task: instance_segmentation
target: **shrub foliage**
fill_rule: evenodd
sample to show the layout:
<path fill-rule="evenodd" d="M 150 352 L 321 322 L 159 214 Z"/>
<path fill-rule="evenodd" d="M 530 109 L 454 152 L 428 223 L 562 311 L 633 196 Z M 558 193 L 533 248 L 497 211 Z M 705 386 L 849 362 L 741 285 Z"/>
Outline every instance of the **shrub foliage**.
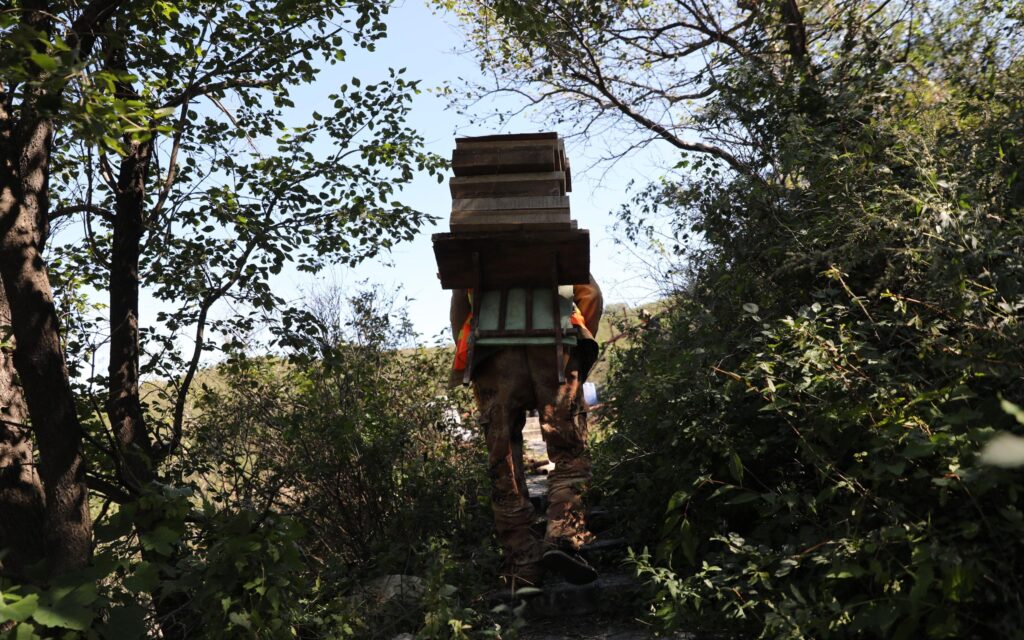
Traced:
<path fill-rule="evenodd" d="M 736 63 L 704 115 L 710 125 L 741 122 L 752 130 L 769 180 L 722 173 L 716 165 L 697 160 L 687 175 L 649 187 L 623 217 L 629 235 L 637 240 L 669 225 L 688 275 L 662 313 L 613 364 L 611 414 L 618 433 L 603 448 L 605 462 L 616 466 L 608 488 L 639 526 L 637 568 L 655 584 L 655 612 L 669 626 L 700 619 L 785 638 L 835 637 L 946 638 L 1018 637 L 1024 627 L 1021 471 L 983 465 L 978 452 L 998 429 L 1019 432 L 1024 298 L 1024 192 L 1018 175 L 1024 150 L 1024 60 L 1020 59 L 1020 4 L 978 1 L 930 11 L 927 24 L 899 21 L 886 33 L 870 22 L 815 76 L 780 77 L 755 63 Z M 826 3 L 808 3 L 807 22 L 814 23 Z"/>

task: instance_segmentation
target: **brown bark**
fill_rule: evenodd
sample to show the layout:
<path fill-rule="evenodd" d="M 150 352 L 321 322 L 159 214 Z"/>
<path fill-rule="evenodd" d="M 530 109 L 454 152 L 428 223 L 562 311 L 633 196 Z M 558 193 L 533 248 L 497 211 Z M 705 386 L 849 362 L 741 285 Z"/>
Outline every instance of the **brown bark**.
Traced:
<path fill-rule="evenodd" d="M 111 329 L 108 414 L 112 427 L 125 460 L 125 471 L 129 476 L 128 481 L 136 489 L 153 479 L 155 462 L 153 444 L 145 424 L 139 389 L 140 342 L 138 316 L 140 280 L 139 275 L 140 250 L 144 227 L 145 190 L 152 149 L 151 141 L 132 143 L 129 155 L 122 160 L 119 174 L 113 228 L 110 281 L 110 325 Z"/>
<path fill-rule="evenodd" d="M 41 523 L 15 517 L 5 509 L 1 521 L 10 522 L 18 537 L 33 536 L 45 551 L 51 573 L 58 574 L 87 564 L 91 553 L 91 525 L 82 449 L 83 432 L 78 419 L 59 332 L 59 323 L 47 271 L 42 255 L 48 232 L 48 181 L 53 129 L 53 114 L 59 107 L 64 87 L 26 91 L 17 110 L 12 112 L 11 87 L 0 85 L 0 274 L 0 283 L 6 293 L 16 348 L 12 359 L 24 392 L 24 400 L 39 451 L 38 476 L 44 489 L 45 506 Z M 89 55 L 96 38 L 121 0 L 93 0 L 85 4 L 64 38 L 81 59 Z M 54 28 L 54 12 L 46 0 L 25 0 L 20 16 L 25 27 L 50 38 Z M 25 447 L 29 446 L 22 430 L 17 439 L 18 460 L 24 460 Z"/>
<path fill-rule="evenodd" d="M 8 552 L 0 561 L 0 575 L 18 581 L 25 580 L 26 568 L 43 560 L 45 556 L 43 541 L 39 533 L 44 530 L 45 505 L 44 492 L 34 460 L 32 443 L 27 425 L 28 414 L 22 390 L 18 384 L 10 348 L 0 349 L 0 454 L 0 519 L 0 548 Z M 10 327 L 9 306 L 0 286 L 0 327 Z"/>
<path fill-rule="evenodd" d="M 87 564 L 91 550 L 91 527 L 84 467 L 81 453 L 82 435 L 59 335 L 59 323 L 45 264 L 41 255 L 47 232 L 49 162 L 53 131 L 52 120 L 40 109 L 40 103 L 53 96 L 34 95 L 22 107 L 20 126 L 12 132 L 15 144 L 8 146 L 20 152 L 11 167 L 17 174 L 4 176 L 4 198 L 10 192 L 10 206 L 0 213 L 0 278 L 8 297 L 16 346 L 14 363 L 22 383 L 40 454 L 39 471 L 46 497 L 45 526 L 42 534 L 52 572 L 59 573 Z"/>
<path fill-rule="evenodd" d="M 801 67 L 809 70 L 810 64 L 807 42 L 806 28 L 802 13 L 796 0 L 783 0 L 781 4 L 781 11 L 784 22 L 785 37 L 789 54 L 796 63 Z"/>

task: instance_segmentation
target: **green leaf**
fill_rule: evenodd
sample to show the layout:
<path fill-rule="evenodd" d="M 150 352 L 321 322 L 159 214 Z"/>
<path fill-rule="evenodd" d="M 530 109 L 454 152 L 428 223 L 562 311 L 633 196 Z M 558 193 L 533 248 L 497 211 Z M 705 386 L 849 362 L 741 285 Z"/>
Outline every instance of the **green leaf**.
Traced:
<path fill-rule="evenodd" d="M 1001 408 L 1008 414 L 1013 416 L 1020 424 L 1024 424 L 1024 408 L 1021 407 L 1007 400 L 1003 399 L 1000 402 Z"/>
<path fill-rule="evenodd" d="M 33 613 L 32 617 L 35 621 L 44 626 L 69 629 L 79 631 L 89 628 L 95 613 L 88 607 L 84 607 L 71 604 L 58 603 L 52 606 L 41 606 Z"/>
<path fill-rule="evenodd" d="M 251 630 L 252 625 L 248 614 L 236 612 L 229 613 L 229 621 L 235 625 L 243 627 L 248 630 Z"/>
<path fill-rule="evenodd" d="M 687 518 L 683 522 L 680 529 L 681 535 L 681 548 L 685 557 L 691 565 L 696 565 L 696 552 L 699 541 L 697 537 L 695 528 Z"/>
<path fill-rule="evenodd" d="M 985 444 L 980 455 L 980 461 L 984 464 L 1005 468 L 1015 468 L 1024 466 L 1024 438 L 1008 433 L 1003 432 L 996 435 Z"/>
<path fill-rule="evenodd" d="M 515 593 L 516 596 L 524 597 L 541 594 L 542 590 L 536 587 L 523 587 L 516 590 Z"/>
<path fill-rule="evenodd" d="M 666 509 L 666 513 L 669 513 L 679 508 L 684 505 L 690 496 L 689 492 L 680 489 L 673 494 L 668 502 L 668 505 Z"/>
<path fill-rule="evenodd" d="M 29 623 L 25 623 L 23 622 L 16 627 L 15 640 L 37 640 L 41 637 L 35 633 L 35 627 Z"/>
<path fill-rule="evenodd" d="M 159 581 L 159 570 L 157 565 L 146 561 L 141 561 L 134 569 L 132 573 L 125 579 L 124 584 L 130 591 L 138 593 L 147 593 L 152 591 L 157 585 Z"/>
<path fill-rule="evenodd" d="M 732 505 L 738 505 L 753 502 L 761 499 L 761 495 L 754 492 L 745 491 L 739 495 L 725 502 L 725 504 Z"/>
<path fill-rule="evenodd" d="M 48 591 L 41 594 L 39 607 L 32 613 L 32 619 L 44 626 L 82 631 L 90 627 L 95 614 L 92 607 L 99 597 L 95 581 L 81 582 L 85 578 L 66 575 L 61 580 L 69 581 L 75 578 L 78 582 L 55 586 Z"/>
<path fill-rule="evenodd" d="M 140 541 L 145 549 L 153 550 L 162 555 L 169 555 L 172 551 L 172 546 L 180 537 L 178 533 L 172 529 L 166 526 L 160 526 L 154 530 L 140 535 Z"/>
<path fill-rule="evenodd" d="M 0 605 L 0 622 L 14 621 L 15 622 L 21 622 L 28 619 L 35 611 L 38 605 L 39 596 L 35 594 L 31 594 L 20 598 L 21 599 L 6 605 Z"/>
<path fill-rule="evenodd" d="M 730 457 L 729 462 L 729 467 L 730 473 L 735 481 L 739 484 L 742 484 L 743 480 L 743 466 L 742 461 L 737 453 L 734 452 Z"/>
<path fill-rule="evenodd" d="M 45 72 L 50 73 L 56 71 L 59 67 L 59 61 L 55 58 L 41 52 L 34 51 L 29 56 L 31 60 Z"/>

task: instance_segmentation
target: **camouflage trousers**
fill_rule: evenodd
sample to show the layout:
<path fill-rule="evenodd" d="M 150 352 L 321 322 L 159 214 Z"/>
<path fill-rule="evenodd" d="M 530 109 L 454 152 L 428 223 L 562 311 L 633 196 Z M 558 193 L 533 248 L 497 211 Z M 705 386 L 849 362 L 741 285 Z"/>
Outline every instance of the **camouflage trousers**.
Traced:
<path fill-rule="evenodd" d="M 593 538 L 586 528 L 582 495 L 591 478 L 591 462 L 587 449 L 587 408 L 583 399 L 577 360 L 571 349 L 565 356 L 565 382 L 559 385 L 554 364 L 554 348 L 546 345 L 504 347 L 480 363 L 474 374 L 474 391 L 489 453 L 489 472 L 492 484 L 492 505 L 498 541 L 505 552 L 509 571 L 529 574 L 535 571 L 546 546 L 566 543 L 576 548 Z M 549 459 L 555 466 L 548 476 L 547 526 L 543 541 L 530 528 L 535 514 L 526 486 L 523 459 L 523 430 L 526 412 L 537 408 Z"/>

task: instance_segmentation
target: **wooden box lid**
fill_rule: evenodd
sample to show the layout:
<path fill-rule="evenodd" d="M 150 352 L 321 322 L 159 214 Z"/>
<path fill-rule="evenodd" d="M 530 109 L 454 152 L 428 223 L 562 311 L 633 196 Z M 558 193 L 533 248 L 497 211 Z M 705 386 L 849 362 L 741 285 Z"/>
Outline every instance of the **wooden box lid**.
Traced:
<path fill-rule="evenodd" d="M 434 252 L 438 267 L 438 275 L 443 289 L 471 288 L 478 285 L 486 289 L 527 286 L 548 286 L 554 277 L 559 285 L 585 283 L 589 281 L 589 231 L 584 229 L 510 232 L 440 233 L 432 235 Z"/>

